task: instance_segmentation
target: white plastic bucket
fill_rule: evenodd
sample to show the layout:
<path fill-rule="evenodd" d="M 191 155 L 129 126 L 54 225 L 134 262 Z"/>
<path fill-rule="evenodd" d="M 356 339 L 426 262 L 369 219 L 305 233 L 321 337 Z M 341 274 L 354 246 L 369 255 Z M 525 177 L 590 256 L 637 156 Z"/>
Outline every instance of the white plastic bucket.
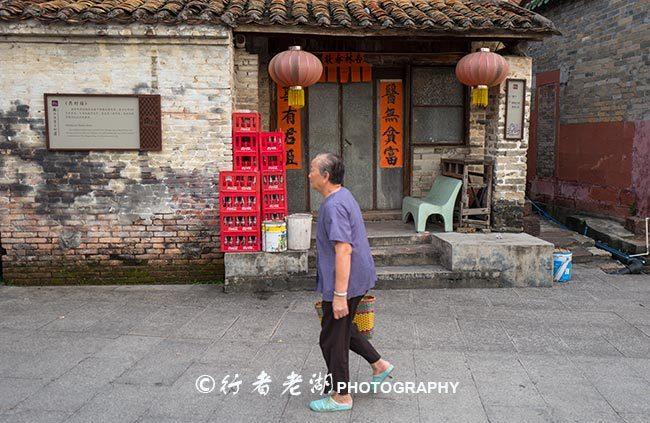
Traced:
<path fill-rule="evenodd" d="M 287 217 L 288 239 L 288 248 L 291 250 L 310 250 L 311 241 L 312 215 L 305 213 L 298 213 L 296 214 L 292 214 Z"/>
<path fill-rule="evenodd" d="M 572 253 L 569 251 L 556 251 L 553 256 L 554 258 L 554 268 L 553 273 L 554 281 L 562 283 L 570 281 L 571 277 L 572 269 Z"/>
<path fill-rule="evenodd" d="M 262 223 L 262 250 L 265 252 L 282 252 L 287 250 L 287 226 L 285 221 L 275 221 L 267 220 Z"/>

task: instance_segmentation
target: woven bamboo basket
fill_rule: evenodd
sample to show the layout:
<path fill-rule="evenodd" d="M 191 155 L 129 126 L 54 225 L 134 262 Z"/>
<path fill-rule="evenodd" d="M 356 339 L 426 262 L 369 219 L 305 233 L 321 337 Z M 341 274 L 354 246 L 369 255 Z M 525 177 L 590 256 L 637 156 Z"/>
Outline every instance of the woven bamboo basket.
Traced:
<path fill-rule="evenodd" d="M 371 295 L 365 295 L 362 300 L 358 304 L 353 322 L 357 327 L 361 334 L 368 339 L 372 338 L 374 329 L 375 313 L 374 307 L 375 303 L 375 297 Z M 315 302 L 315 307 L 319 318 L 322 322 L 322 301 Z"/>

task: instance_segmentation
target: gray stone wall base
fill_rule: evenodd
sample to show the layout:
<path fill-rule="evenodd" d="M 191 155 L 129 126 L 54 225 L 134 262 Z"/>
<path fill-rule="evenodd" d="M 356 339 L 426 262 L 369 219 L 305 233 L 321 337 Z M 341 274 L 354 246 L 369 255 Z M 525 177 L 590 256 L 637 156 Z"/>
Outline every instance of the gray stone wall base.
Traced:
<path fill-rule="evenodd" d="M 523 287 L 530 286 L 552 286 L 553 244 L 523 233 L 480 233 L 472 234 L 450 233 L 434 233 L 431 240 L 440 253 L 441 265 L 452 271 L 468 271 L 495 270 L 501 272 L 501 280 L 505 286 Z"/>

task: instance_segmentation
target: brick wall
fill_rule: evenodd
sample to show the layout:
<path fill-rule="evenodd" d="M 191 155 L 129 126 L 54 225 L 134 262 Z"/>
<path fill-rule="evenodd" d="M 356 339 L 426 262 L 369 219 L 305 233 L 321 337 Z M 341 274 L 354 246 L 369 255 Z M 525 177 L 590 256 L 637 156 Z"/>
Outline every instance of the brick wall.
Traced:
<path fill-rule="evenodd" d="M 547 121 L 554 118 L 543 108 L 538 112 L 536 138 L 532 144 L 537 153 L 531 156 L 531 166 L 529 192 L 533 199 L 571 209 L 618 217 L 650 215 L 650 183 L 648 177 L 647 163 L 650 158 L 648 146 L 650 113 L 648 98 L 650 94 L 650 75 L 647 70 L 650 63 L 650 30 L 647 2 L 618 0 L 578 0 L 572 1 L 554 2 L 538 11 L 553 22 L 563 34 L 532 45 L 529 52 L 534 59 L 534 74 L 557 72 L 560 110 L 557 135 L 549 138 Z M 544 152 L 554 153 L 549 158 Z"/>
<path fill-rule="evenodd" d="M 8 255 L 3 258 L 7 283 L 34 284 L 54 283 L 181 282 L 222 279 L 223 261 L 218 238 L 218 171 L 232 168 L 230 133 L 231 129 L 233 56 L 230 31 L 217 27 L 91 26 L 78 27 L 31 23 L 0 24 L 0 55 L 3 59 L 0 86 L 0 230 Z M 51 152 L 45 149 L 43 95 L 47 92 L 78 93 L 158 93 L 162 99 L 163 150 L 159 152 Z"/>
<path fill-rule="evenodd" d="M 538 176 L 551 177 L 555 175 L 555 166 L 557 135 L 557 100 L 556 85 L 550 84 L 539 87 L 537 94 L 537 106 L 538 110 L 535 137 L 537 141 L 535 170 Z"/>
<path fill-rule="evenodd" d="M 529 54 L 534 58 L 533 73 L 560 70 L 561 124 L 591 122 L 648 120 L 650 116 L 647 97 L 650 93 L 650 78 L 648 74 L 650 39 L 648 35 L 650 28 L 647 2 L 622 0 L 574 0 L 554 3 L 538 12 L 551 20 L 562 33 L 539 43 L 531 43 Z"/>
<path fill-rule="evenodd" d="M 258 54 L 248 53 L 244 48 L 238 48 L 234 50 L 234 98 L 235 110 L 246 109 L 259 111 L 258 62 Z"/>

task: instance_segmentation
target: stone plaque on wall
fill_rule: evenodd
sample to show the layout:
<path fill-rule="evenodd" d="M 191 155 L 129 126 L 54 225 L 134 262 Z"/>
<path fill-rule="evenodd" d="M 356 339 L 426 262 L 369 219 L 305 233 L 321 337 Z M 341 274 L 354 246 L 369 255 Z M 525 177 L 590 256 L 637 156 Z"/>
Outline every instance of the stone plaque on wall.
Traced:
<path fill-rule="evenodd" d="M 45 94 L 46 134 L 47 145 L 50 150 L 141 150 L 160 151 L 162 146 L 160 95 L 96 95 L 74 94 Z"/>
<path fill-rule="evenodd" d="M 523 139 L 524 123 L 525 101 L 526 83 L 525 79 L 508 79 L 506 82 L 506 114 L 505 135 L 505 139 L 512 140 L 519 140 Z"/>

